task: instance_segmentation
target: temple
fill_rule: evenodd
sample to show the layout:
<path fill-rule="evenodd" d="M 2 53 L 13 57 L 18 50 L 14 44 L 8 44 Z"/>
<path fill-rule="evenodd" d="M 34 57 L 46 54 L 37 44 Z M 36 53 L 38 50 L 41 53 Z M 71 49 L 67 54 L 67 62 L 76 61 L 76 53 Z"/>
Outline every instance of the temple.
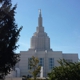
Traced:
<path fill-rule="evenodd" d="M 26 76 L 31 74 L 29 72 L 30 67 L 28 62 L 29 62 L 28 60 L 33 56 L 38 57 L 39 59 L 39 63 L 43 68 L 43 77 L 47 77 L 47 75 L 51 70 L 54 66 L 59 66 L 59 62 L 58 64 L 57 60 L 64 59 L 67 61 L 72 62 L 78 62 L 78 54 L 76 53 L 64 53 L 61 51 L 55 51 L 50 48 L 50 39 L 46 32 L 44 30 L 42 18 L 42 14 L 40 9 L 39 11 L 38 24 L 38 25 L 36 29 L 36 31 L 31 38 L 31 42 L 30 46 L 31 45 L 28 51 L 20 51 L 19 55 L 20 53 L 20 62 L 16 64 L 15 68 L 16 68 L 15 78 L 16 77 L 20 77 L 24 75 Z"/>

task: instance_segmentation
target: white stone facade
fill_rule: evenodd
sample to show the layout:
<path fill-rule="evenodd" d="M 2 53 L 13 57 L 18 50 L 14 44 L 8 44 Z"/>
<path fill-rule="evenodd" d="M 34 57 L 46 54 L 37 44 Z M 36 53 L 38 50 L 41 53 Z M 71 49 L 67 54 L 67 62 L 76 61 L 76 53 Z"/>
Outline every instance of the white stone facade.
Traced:
<path fill-rule="evenodd" d="M 49 52 L 43 51 L 37 51 L 39 52 L 31 51 L 21 51 L 20 54 L 21 54 L 21 58 L 19 59 L 21 59 L 19 63 L 19 65 L 21 76 L 26 75 L 26 77 L 29 73 L 28 64 L 28 59 L 32 57 L 33 56 L 40 58 L 43 58 L 44 59 L 43 64 L 44 62 L 43 71 L 44 72 L 43 75 L 45 78 L 47 76 L 47 72 L 48 73 L 52 70 L 48 67 L 50 66 L 49 63 L 49 59 L 52 58 L 54 59 L 53 65 L 54 64 L 53 66 L 59 66 L 59 62 L 58 64 L 57 60 L 63 59 L 63 58 L 67 60 L 70 60 L 74 62 L 78 62 L 78 54 L 63 54 L 62 51 L 47 51 Z"/>
<path fill-rule="evenodd" d="M 29 73 L 29 70 L 28 59 L 32 57 L 33 56 L 37 57 L 41 60 L 41 64 L 43 67 L 43 76 L 46 77 L 47 77 L 47 73 L 49 73 L 50 72 L 52 67 L 57 66 L 59 66 L 59 63 L 56 61 L 62 59 L 66 59 L 68 61 L 78 62 L 78 54 L 76 53 L 72 53 L 70 54 L 66 53 L 62 53 L 62 51 L 53 51 L 50 47 L 50 38 L 46 35 L 48 34 L 44 32 L 44 27 L 42 26 L 42 22 L 41 11 L 39 14 L 38 22 L 38 26 L 35 33 L 33 35 L 31 39 L 31 46 L 29 50 L 27 51 L 21 51 L 20 54 L 20 62 L 15 66 L 18 67 L 20 70 L 20 76 L 26 75 L 26 77 Z"/>

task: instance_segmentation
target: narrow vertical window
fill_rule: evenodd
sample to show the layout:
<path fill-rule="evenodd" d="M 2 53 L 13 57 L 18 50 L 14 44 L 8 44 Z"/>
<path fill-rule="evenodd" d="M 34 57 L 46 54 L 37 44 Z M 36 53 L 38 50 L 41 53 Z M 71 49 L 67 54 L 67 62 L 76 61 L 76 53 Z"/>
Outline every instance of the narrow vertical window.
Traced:
<path fill-rule="evenodd" d="M 28 69 L 30 69 L 30 67 L 29 63 L 32 58 L 28 58 Z"/>
<path fill-rule="evenodd" d="M 40 66 L 44 66 L 44 58 L 39 58 L 39 64 Z"/>
<path fill-rule="evenodd" d="M 49 58 L 49 69 L 52 69 L 54 66 L 54 58 Z"/>

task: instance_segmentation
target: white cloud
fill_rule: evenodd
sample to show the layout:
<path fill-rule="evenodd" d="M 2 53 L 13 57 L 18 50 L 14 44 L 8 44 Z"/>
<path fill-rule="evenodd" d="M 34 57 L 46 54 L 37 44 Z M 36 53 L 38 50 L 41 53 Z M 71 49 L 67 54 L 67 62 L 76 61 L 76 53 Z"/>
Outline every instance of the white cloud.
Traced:
<path fill-rule="evenodd" d="M 21 51 L 26 51 L 30 48 L 30 44 L 23 41 L 19 41 L 18 44 L 19 46 L 16 51 L 18 53 Z"/>
<path fill-rule="evenodd" d="M 23 42 L 19 42 L 19 45 L 25 47 L 29 47 L 29 43 Z"/>

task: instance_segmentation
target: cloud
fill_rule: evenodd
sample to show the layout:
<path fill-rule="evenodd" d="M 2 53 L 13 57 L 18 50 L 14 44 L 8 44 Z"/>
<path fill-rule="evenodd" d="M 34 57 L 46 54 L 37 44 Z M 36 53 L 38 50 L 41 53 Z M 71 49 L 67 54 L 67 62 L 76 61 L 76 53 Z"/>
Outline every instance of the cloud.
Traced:
<path fill-rule="evenodd" d="M 29 43 L 23 42 L 19 42 L 19 44 L 21 47 L 25 47 L 29 48 Z"/>
<path fill-rule="evenodd" d="M 20 51 L 27 51 L 29 49 L 30 45 L 30 44 L 23 41 L 19 41 L 18 44 L 20 45 L 16 51 L 16 53 L 20 53 Z"/>

